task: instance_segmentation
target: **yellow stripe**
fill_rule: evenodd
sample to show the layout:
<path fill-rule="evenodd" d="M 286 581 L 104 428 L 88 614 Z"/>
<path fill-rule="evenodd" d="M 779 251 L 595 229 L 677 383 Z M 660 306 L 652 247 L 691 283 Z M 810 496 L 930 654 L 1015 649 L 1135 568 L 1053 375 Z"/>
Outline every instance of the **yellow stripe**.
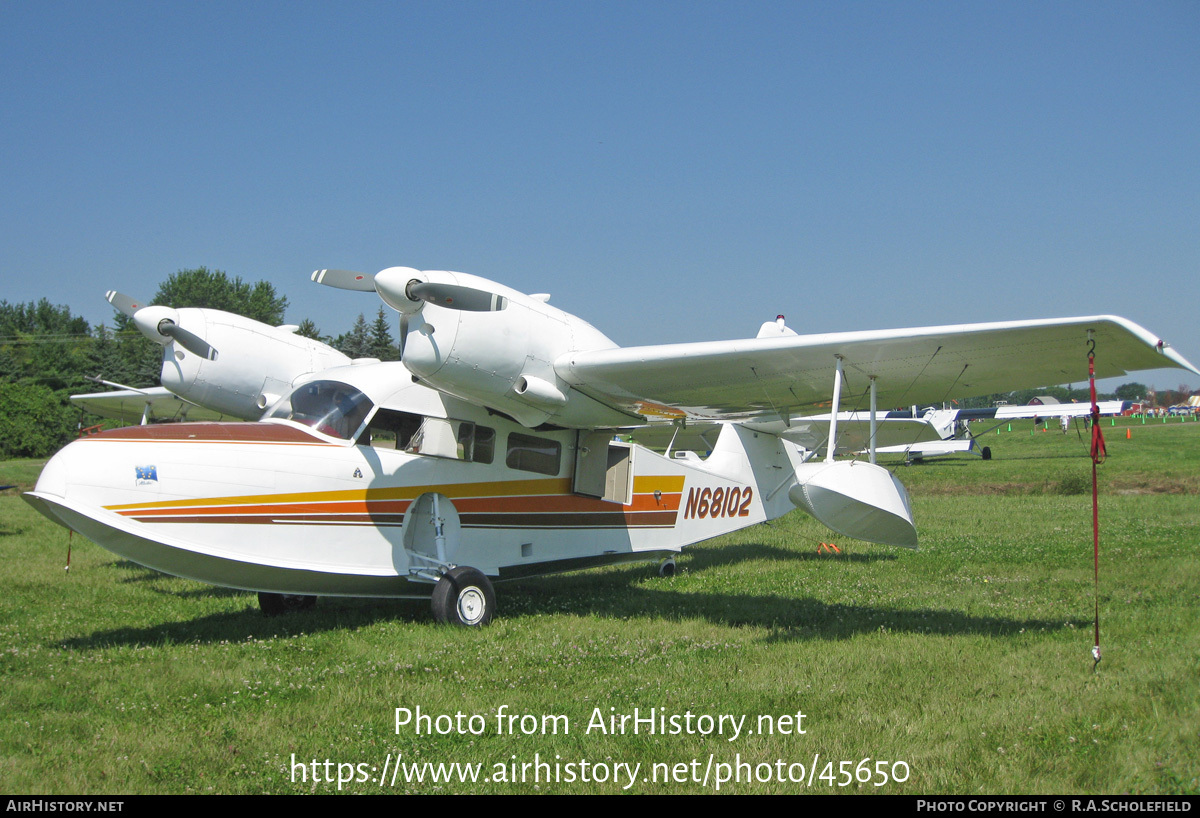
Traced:
<path fill-rule="evenodd" d="M 646 475 L 634 477 L 634 494 L 651 493 L 657 490 L 663 493 L 672 493 L 681 492 L 685 482 L 685 476 L 653 475 Z"/>
<path fill-rule="evenodd" d="M 349 501 L 412 500 L 424 493 L 434 491 L 452 498 L 570 494 L 570 480 L 552 478 L 531 480 L 449 484 L 403 487 L 262 495 L 246 495 L 112 505 L 104 507 L 110 511 L 147 510 L 158 508 L 185 508 L 217 505 L 272 504 Z"/>

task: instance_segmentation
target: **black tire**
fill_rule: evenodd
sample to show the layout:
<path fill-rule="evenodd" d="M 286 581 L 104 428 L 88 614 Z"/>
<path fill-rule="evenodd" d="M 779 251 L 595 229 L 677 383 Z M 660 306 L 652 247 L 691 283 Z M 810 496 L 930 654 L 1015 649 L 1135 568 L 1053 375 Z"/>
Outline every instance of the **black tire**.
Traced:
<path fill-rule="evenodd" d="M 992 452 L 989 446 L 984 446 L 981 450 L 981 458 L 984 460 L 992 460 Z"/>
<path fill-rule="evenodd" d="M 494 616 L 496 603 L 494 591 L 489 580 L 482 572 L 468 566 L 459 566 L 445 573 L 435 586 L 431 600 L 434 618 L 440 623 L 469 627 L 481 627 L 489 623 Z"/>
<path fill-rule="evenodd" d="M 258 596 L 260 608 L 264 616 L 271 617 L 297 612 L 310 610 L 315 607 L 317 600 L 316 596 L 259 592 Z"/>
<path fill-rule="evenodd" d="M 676 571 L 676 564 L 674 559 L 668 559 L 659 564 L 658 572 L 660 577 L 668 578 L 674 576 Z"/>

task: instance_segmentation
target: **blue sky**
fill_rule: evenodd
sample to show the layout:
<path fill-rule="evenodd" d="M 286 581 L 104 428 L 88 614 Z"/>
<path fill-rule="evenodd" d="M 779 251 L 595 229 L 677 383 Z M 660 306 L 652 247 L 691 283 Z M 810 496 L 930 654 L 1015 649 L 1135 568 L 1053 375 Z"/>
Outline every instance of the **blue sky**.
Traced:
<path fill-rule="evenodd" d="M 781 311 L 800 333 L 1114 312 L 1144 324 L 1194 361 L 1200 361 L 1196 285 L 1200 249 L 1200 3 L 719 3 L 697 2 L 80 3 L 23 1 L 0 4 L 0 240 L 6 263 L 0 297 L 11 302 L 48 297 L 95 322 L 112 320 L 102 292 L 110 287 L 145 298 L 173 271 L 203 265 L 272 284 L 290 299 L 289 321 L 310 317 L 327 333 L 344 332 L 359 312 L 375 313 L 373 297 L 318 288 L 307 275 L 320 266 L 374 271 L 394 264 L 475 273 L 527 292 L 544 292 L 624 345 L 747 336 Z M 1200 378 L 1169 372 L 1137 379 L 1200 388 Z"/>

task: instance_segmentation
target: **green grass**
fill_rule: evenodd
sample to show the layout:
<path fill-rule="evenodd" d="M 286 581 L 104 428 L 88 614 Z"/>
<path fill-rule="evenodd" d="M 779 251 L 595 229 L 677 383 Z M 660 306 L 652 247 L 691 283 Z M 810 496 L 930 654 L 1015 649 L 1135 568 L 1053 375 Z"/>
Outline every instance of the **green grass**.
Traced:
<path fill-rule="evenodd" d="M 119 559 L 77 536 L 71 542 L 71 571 L 64 572 L 69 538 L 9 491 L 0 496 L 0 705 L 0 790 L 11 793 L 336 793 L 337 784 L 293 779 L 290 758 L 382 766 L 389 751 L 411 761 L 482 763 L 487 777 L 496 763 L 546 761 L 642 764 L 633 792 L 711 792 L 713 784 L 644 782 L 653 763 L 728 763 L 819 763 L 812 785 L 773 782 L 725 783 L 721 792 L 1060 793 L 1200 793 L 1199 424 L 1179 422 L 1106 426 L 1111 459 L 1101 467 L 1101 621 L 1104 659 L 1094 673 L 1091 660 L 1093 603 L 1090 462 L 1075 433 L 1029 432 L 1029 421 L 987 438 L 996 459 L 946 458 L 896 470 L 911 491 L 922 543 L 918 552 L 844 542 L 800 513 L 689 549 L 671 580 L 640 564 L 498 585 L 500 618 L 481 632 L 435 626 L 425 602 L 325 599 L 314 612 L 264 620 L 253 595 L 167 577 Z M 804 735 L 606 735 L 583 732 L 594 710 L 631 714 L 634 707 L 682 713 L 781 716 L 804 712 Z M 620 792 L 621 783 L 531 783 L 349 783 L 343 792 Z M 394 708 L 419 706 L 426 714 L 479 714 L 487 720 L 483 735 L 421 735 L 394 728 Z M 907 762 L 907 782 L 838 787 L 838 761 Z M 498 735 L 494 716 L 503 704 L 509 713 L 569 717 L 568 735 Z M 0 462 L 0 483 L 32 484 L 40 464 Z M 819 555 L 817 545 L 834 538 L 843 555 Z"/>

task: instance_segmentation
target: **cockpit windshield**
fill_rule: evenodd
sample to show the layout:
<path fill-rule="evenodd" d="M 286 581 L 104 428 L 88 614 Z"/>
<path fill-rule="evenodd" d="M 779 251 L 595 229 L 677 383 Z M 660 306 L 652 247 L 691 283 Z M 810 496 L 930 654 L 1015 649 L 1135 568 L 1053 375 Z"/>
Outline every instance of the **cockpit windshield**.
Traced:
<path fill-rule="evenodd" d="M 351 439 L 360 427 L 374 405 L 367 396 L 356 388 L 341 382 L 325 380 L 319 380 L 300 385 L 288 396 L 280 400 L 264 415 L 264 419 L 273 418 L 289 419 L 306 425 L 320 432 L 344 439 Z"/>

